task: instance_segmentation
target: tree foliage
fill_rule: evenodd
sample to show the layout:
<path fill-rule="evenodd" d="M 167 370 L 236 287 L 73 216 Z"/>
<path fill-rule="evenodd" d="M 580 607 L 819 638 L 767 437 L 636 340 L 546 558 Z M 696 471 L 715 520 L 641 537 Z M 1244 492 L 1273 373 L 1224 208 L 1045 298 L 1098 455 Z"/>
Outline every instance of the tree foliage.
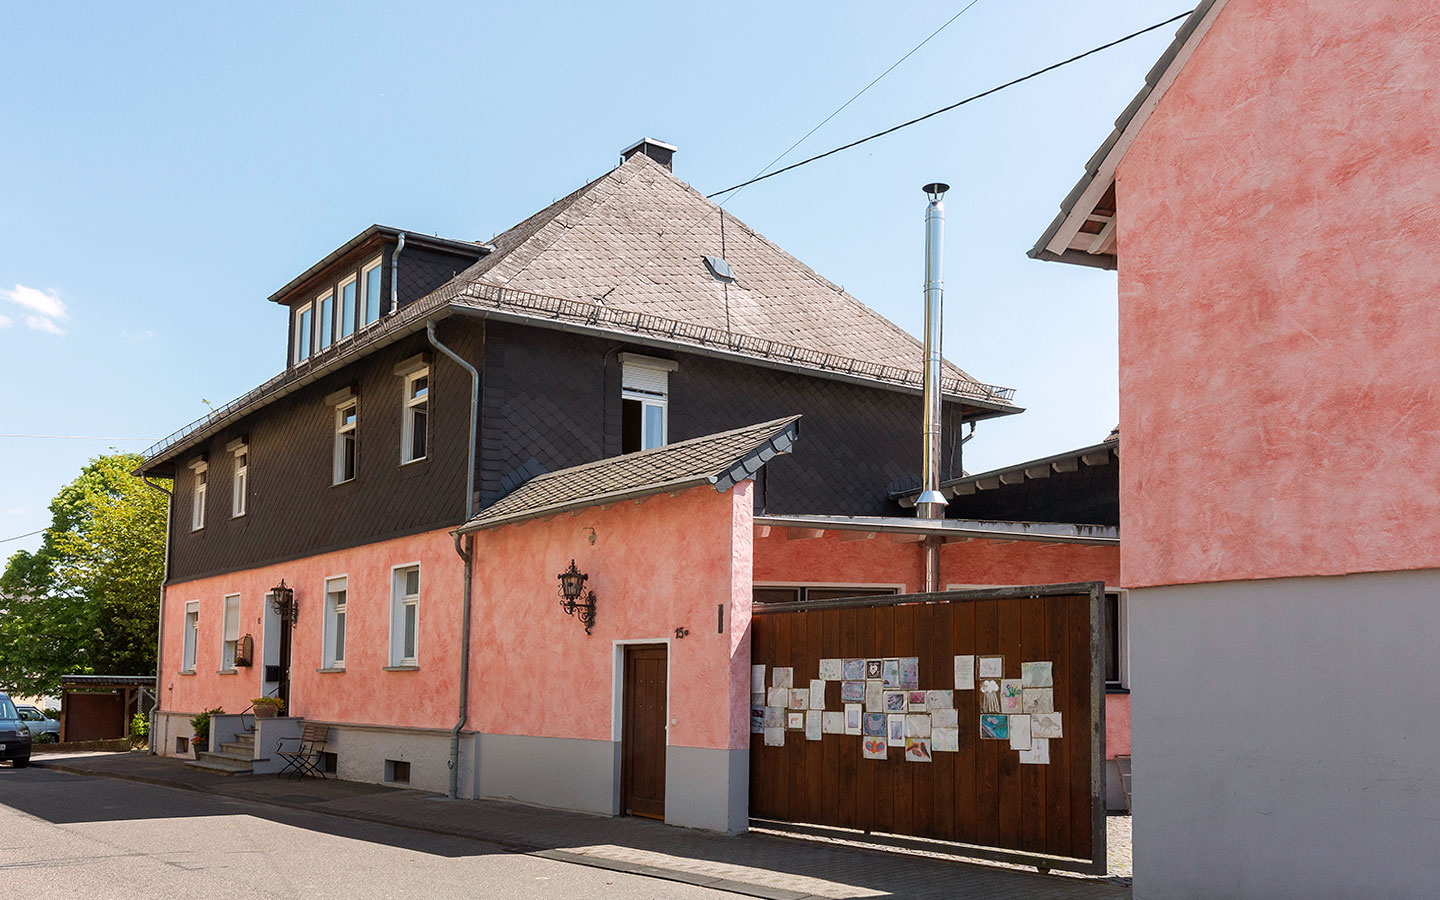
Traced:
<path fill-rule="evenodd" d="M 20 551 L 10 558 L 0 579 L 0 689 L 30 696 L 56 692 L 61 674 L 143 675 L 154 673 L 159 589 L 163 574 L 166 510 L 165 497 L 130 474 L 143 460 L 135 454 L 110 454 L 91 460 L 76 479 L 61 489 L 49 505 L 52 521 L 37 552 Z"/>

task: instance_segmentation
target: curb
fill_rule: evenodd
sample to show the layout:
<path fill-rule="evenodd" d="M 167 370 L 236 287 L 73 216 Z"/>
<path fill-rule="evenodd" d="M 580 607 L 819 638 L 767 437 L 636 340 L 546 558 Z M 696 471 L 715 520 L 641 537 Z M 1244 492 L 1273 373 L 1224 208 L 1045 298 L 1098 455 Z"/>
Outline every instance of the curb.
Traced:
<path fill-rule="evenodd" d="M 517 854 L 659 880 L 709 888 L 766 900 L 823 900 L 816 895 L 651 866 L 645 866 L 490 837 L 483 837 L 350 810 L 319 810 L 311 807 L 268 800 L 236 796 L 199 785 L 181 783 L 129 773 L 99 772 L 58 761 L 32 760 L 31 766 L 73 775 L 111 779 L 188 791 L 282 809 L 296 810 L 483 843 Z"/>

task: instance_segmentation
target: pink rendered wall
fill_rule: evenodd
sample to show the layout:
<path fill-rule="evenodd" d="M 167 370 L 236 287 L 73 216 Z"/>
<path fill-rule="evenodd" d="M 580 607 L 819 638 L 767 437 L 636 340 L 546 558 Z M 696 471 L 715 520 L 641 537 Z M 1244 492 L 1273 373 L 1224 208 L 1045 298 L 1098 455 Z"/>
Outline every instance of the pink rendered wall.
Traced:
<path fill-rule="evenodd" d="M 1105 698 L 1106 757 L 1112 759 L 1119 755 L 1131 755 L 1131 734 L 1130 695 L 1118 694 L 1107 694 Z"/>
<path fill-rule="evenodd" d="M 842 541 L 842 532 L 828 532 L 820 539 L 788 540 L 786 529 L 773 528 L 768 537 L 755 540 L 754 582 L 758 584 L 851 584 L 898 585 L 905 593 L 923 590 L 923 559 L 920 543 L 893 543 L 886 534 L 867 540 Z M 1002 543 L 987 539 L 943 545 L 941 552 L 942 584 L 1022 585 L 1098 580 L 1114 585 L 1119 579 L 1119 553 L 1117 548 L 1020 542 Z"/>
<path fill-rule="evenodd" d="M 293 633 L 292 714 L 329 722 L 380 723 L 419 727 L 450 727 L 457 715 L 458 642 L 462 565 L 448 533 L 440 531 L 377 543 L 255 569 L 170 585 L 166 597 L 161 706 L 166 711 L 193 712 L 216 705 L 237 714 L 261 693 L 264 653 L 263 603 L 265 593 L 284 579 L 295 591 L 301 614 Z M 421 583 L 418 642 L 419 671 L 388 672 L 391 566 L 419 562 Z M 346 671 L 334 675 L 315 672 L 322 664 L 322 615 L 325 578 L 348 574 Z M 240 634 L 253 634 L 256 664 L 233 675 L 218 675 L 224 595 L 241 594 Z M 179 675 L 183 650 L 183 619 L 187 601 L 199 600 L 199 627 L 195 675 Z"/>
<path fill-rule="evenodd" d="M 751 484 L 745 483 L 724 494 L 706 486 L 666 495 L 476 533 L 470 729 L 488 733 L 600 740 L 615 740 L 616 711 L 612 700 L 618 642 L 669 643 L 670 745 L 737 750 L 748 746 L 751 532 Z M 597 597 L 597 622 L 590 636 L 558 607 L 557 576 L 573 558 Z M 724 607 L 724 630 L 717 632 L 717 607 Z M 675 637 L 677 627 L 690 630 L 682 640 Z"/>
<path fill-rule="evenodd" d="M 1440 567 L 1440 270 L 1434 250 L 1440 219 L 1440 14 L 1432 4 L 1231 0 L 1127 153 L 1119 169 L 1120 401 L 1125 450 L 1121 473 L 1122 583 L 1138 586 Z"/>

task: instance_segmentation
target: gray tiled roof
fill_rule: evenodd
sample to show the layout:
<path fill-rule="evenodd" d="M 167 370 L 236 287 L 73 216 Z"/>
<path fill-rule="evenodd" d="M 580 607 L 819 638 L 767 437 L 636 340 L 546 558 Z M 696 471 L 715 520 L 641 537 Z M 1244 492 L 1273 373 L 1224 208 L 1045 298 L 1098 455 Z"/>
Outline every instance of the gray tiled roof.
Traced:
<path fill-rule="evenodd" d="M 721 247 L 720 208 L 658 163 L 638 153 L 614 169 L 492 240 L 497 250 L 478 261 L 440 291 L 458 293 L 471 282 L 640 313 L 880 365 L 922 371 L 923 343 L 726 212 L 724 252 Z M 702 261 L 705 255 L 724 256 L 736 278 L 727 288 L 710 276 Z M 945 376 L 971 382 L 976 380 L 947 361 Z"/>
<path fill-rule="evenodd" d="M 468 532 L 570 510 L 705 484 L 723 492 L 756 472 L 770 459 L 789 450 L 799 435 L 798 415 L 641 451 L 537 476 L 471 518 L 459 531 Z"/>

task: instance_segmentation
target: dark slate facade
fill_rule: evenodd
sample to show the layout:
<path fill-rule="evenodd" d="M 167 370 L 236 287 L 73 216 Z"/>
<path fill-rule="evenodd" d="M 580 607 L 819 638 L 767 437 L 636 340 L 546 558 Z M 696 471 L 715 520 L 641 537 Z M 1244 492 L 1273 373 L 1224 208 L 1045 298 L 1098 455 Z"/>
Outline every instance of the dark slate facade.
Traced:
<path fill-rule="evenodd" d="M 620 454 L 622 351 L 672 359 L 679 365 L 669 378 L 669 441 L 676 442 L 800 413 L 800 439 L 792 454 L 771 461 L 757 490 L 757 505 L 773 514 L 908 515 L 888 495 L 919 483 L 922 399 L 917 395 L 549 329 L 456 314 L 437 324 L 440 339 L 482 371 L 476 485 L 480 507 L 493 503 L 531 476 Z M 460 524 L 463 520 L 470 376 L 430 346 L 422 331 L 258 410 L 204 443 L 209 465 L 207 525 L 199 533 L 189 531 L 192 477 L 185 464 L 203 451 L 198 447 L 178 457 L 171 553 L 171 580 L 190 579 Z M 431 354 L 430 457 L 423 463 L 399 465 L 403 379 L 392 372 L 397 363 L 423 351 Z M 358 476 L 353 482 L 331 486 L 334 410 L 323 398 L 349 385 L 359 396 Z M 250 453 L 248 514 L 230 518 L 232 457 L 225 444 L 239 436 L 247 436 Z M 946 460 L 957 420 L 946 434 Z M 958 454 L 946 474 L 960 473 Z"/>

